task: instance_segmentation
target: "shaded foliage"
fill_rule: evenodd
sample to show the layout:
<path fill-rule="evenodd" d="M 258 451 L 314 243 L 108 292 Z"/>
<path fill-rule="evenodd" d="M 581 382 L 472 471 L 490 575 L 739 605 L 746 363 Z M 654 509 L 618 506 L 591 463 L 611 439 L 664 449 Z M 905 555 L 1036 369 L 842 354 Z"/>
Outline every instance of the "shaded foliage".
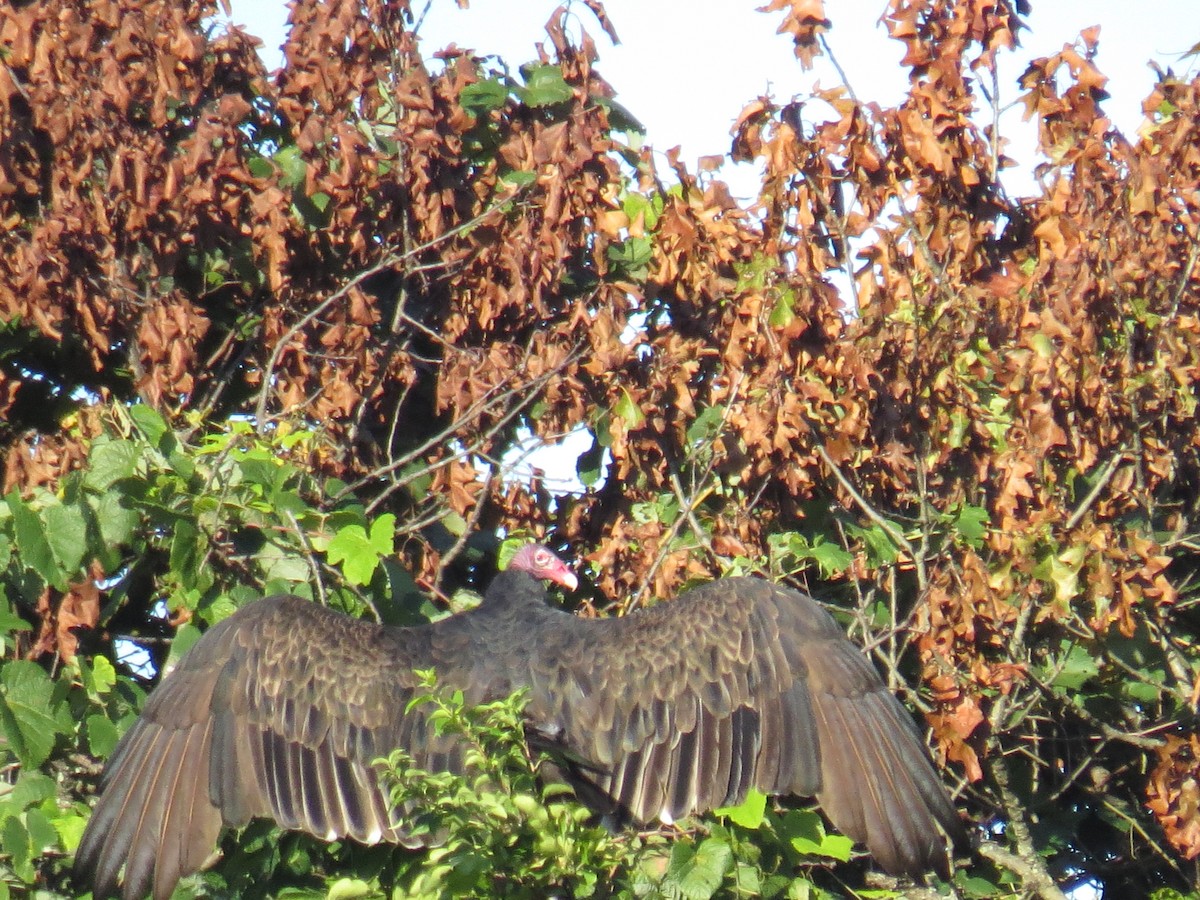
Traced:
<path fill-rule="evenodd" d="M 755 570 L 801 583 L 837 607 L 923 714 L 960 787 L 960 805 L 998 841 L 962 873 L 976 892 L 1092 880 L 1117 897 L 1191 885 L 1200 844 L 1195 708 L 1200 687 L 1196 608 L 1200 342 L 1200 82 L 1160 71 L 1139 135 L 1121 136 L 1106 118 L 1092 32 L 1023 73 L 1019 98 L 1038 127 L 1038 195 L 1012 198 L 991 73 L 1023 24 L 1014 3 L 890 2 L 883 22 L 904 49 L 909 92 L 894 109 L 866 103 L 842 84 L 789 103 L 759 97 L 738 116 L 730 157 L 763 166 L 762 192 L 751 209 L 740 208 L 718 177 L 655 159 L 595 68 L 592 37 L 567 38 L 565 9 L 552 16 L 541 55 L 517 71 L 453 48 L 428 64 L 418 53 L 407 3 L 298 0 L 281 71 L 265 73 L 246 34 L 211 30 L 212 3 L 37 0 L 5 9 L 0 29 L 0 445 L 3 464 L 0 711 L 13 785 L 0 802 L 0 834 L 11 883 L 64 886 L 56 853 L 72 850 L 84 817 L 83 752 L 103 758 L 140 703 L 144 684 L 202 627 L 265 591 L 286 589 L 391 620 L 436 615 L 459 587 L 478 586 L 502 533 L 538 533 L 575 550 L 592 575 L 584 599 L 628 608 L 720 572 Z M 593 441 L 578 468 L 589 490 L 572 496 L 502 477 L 503 458 L 528 430 L 548 441 L 580 429 Z M 315 843 L 257 832 L 229 862 L 266 879 L 277 865 L 324 872 Z M 820 2 L 774 2 L 803 62 L 820 52 L 826 12 Z M 332 857 L 369 882 L 385 867 L 380 854 L 341 846 Z M 675 873 L 716 846 L 698 841 L 670 854 Z M 150 664 L 130 665 L 119 635 L 146 648 Z M 762 849 L 786 880 L 802 860 Z M 861 878 L 858 862 L 834 875 Z"/>

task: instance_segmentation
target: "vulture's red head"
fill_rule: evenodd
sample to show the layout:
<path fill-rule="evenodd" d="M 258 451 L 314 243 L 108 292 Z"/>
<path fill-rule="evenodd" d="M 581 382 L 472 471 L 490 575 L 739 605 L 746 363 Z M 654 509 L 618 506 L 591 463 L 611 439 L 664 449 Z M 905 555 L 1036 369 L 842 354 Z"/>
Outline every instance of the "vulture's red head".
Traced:
<path fill-rule="evenodd" d="M 578 585 L 578 578 L 557 555 L 545 546 L 531 543 L 520 548 L 510 561 L 509 569 L 527 572 L 537 578 L 555 583 L 570 591 L 575 590 Z"/>

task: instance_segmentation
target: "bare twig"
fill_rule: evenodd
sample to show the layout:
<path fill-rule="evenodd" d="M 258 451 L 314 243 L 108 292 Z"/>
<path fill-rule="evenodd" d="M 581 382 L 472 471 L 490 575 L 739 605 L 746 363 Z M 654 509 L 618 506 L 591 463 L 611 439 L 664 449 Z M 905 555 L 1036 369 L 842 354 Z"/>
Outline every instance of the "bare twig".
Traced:
<path fill-rule="evenodd" d="M 1120 463 L 1125 460 L 1128 448 L 1124 443 L 1104 464 L 1095 483 L 1064 525 L 1064 531 L 1071 532 L 1079 523 L 1098 498 L 1115 474 Z"/>
<path fill-rule="evenodd" d="M 919 593 L 923 595 L 927 587 L 927 576 L 924 561 L 903 533 L 877 511 L 862 495 L 842 472 L 838 466 L 819 441 L 819 432 L 810 426 L 811 432 L 816 439 L 813 444 L 814 450 L 826 464 L 838 482 L 868 519 L 881 528 L 896 547 L 904 551 L 912 561 L 917 576 Z"/>

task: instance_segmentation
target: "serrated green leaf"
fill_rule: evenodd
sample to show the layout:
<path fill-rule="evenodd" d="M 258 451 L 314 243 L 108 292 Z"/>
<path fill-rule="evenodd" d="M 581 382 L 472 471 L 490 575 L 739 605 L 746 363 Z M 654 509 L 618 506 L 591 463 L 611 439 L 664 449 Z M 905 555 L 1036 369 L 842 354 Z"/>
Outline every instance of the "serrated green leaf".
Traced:
<path fill-rule="evenodd" d="M 896 545 L 881 526 L 873 523 L 867 527 L 862 527 L 847 522 L 846 529 L 849 534 L 863 541 L 866 547 L 870 561 L 875 564 L 890 565 L 895 562 L 898 556 Z"/>
<path fill-rule="evenodd" d="M 35 854 L 40 855 L 48 850 L 57 849 L 59 844 L 59 834 L 42 810 L 37 808 L 32 808 L 26 811 L 24 819 L 26 830 L 30 839 L 31 848 Z"/>
<path fill-rule="evenodd" d="M 815 561 L 824 576 L 829 577 L 848 570 L 853 563 L 853 555 L 836 544 L 822 540 L 818 537 L 812 544 L 807 552 L 808 557 Z"/>
<path fill-rule="evenodd" d="M 27 770 L 22 772 L 6 800 L 10 807 L 19 810 L 23 810 L 31 806 L 39 804 L 48 799 L 55 797 L 56 793 L 55 782 L 48 776 L 40 772 Z"/>
<path fill-rule="evenodd" d="M 60 731 L 53 700 L 54 688 L 47 674 L 35 662 L 16 660 L 5 664 L 0 671 L 0 723 L 11 747 L 24 766 L 31 768 L 38 766 L 47 759 Z"/>
<path fill-rule="evenodd" d="M 74 853 L 78 846 L 87 823 L 87 818 L 72 812 L 64 812 L 51 821 L 59 835 L 59 839 L 66 853 Z"/>
<path fill-rule="evenodd" d="M 673 886 L 686 900 L 709 900 L 720 888 L 732 861 L 732 849 L 725 841 L 710 837 L 694 848 L 689 845 L 678 843 L 672 849 L 670 864 L 664 881 Z"/>

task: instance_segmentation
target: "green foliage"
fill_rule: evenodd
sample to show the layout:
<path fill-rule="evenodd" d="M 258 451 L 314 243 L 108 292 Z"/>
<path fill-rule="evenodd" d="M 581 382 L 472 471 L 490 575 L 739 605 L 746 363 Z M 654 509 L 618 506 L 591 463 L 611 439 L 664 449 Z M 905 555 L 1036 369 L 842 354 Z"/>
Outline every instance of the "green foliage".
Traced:
<path fill-rule="evenodd" d="M 739 805 L 714 812 L 730 825 L 695 826 L 665 842 L 661 835 L 605 831 L 564 786 L 543 783 L 540 774 L 553 757 L 531 755 L 523 737 L 525 694 L 477 706 L 466 704 L 462 692 L 436 691 L 433 672 L 421 673 L 428 691 L 412 701 L 409 708 L 425 707 L 437 733 L 454 737 L 463 749 L 464 773 L 424 772 L 401 750 L 387 759 L 393 804 L 406 810 L 411 834 L 437 843 L 420 865 L 410 868 L 397 886 L 405 897 L 439 900 L 464 896 L 669 898 L 673 900 L 707 900 L 712 897 L 822 896 L 814 884 L 791 874 L 797 864 L 814 858 L 849 859 L 850 841 L 838 835 L 827 835 L 817 813 L 797 810 L 781 815 L 767 810 L 767 797 L 755 790 Z"/>
<path fill-rule="evenodd" d="M 397 806 L 410 811 L 414 836 L 441 839 L 405 889 L 407 896 L 425 898 L 484 896 L 539 897 L 558 890 L 575 897 L 592 897 L 603 888 L 602 874 L 625 863 L 626 846 L 590 821 L 590 813 L 558 788 L 544 788 L 537 777 L 541 761 L 529 755 L 523 738 L 522 719 L 526 698 L 522 695 L 470 708 L 459 691 L 448 695 L 433 690 L 432 673 L 423 673 L 428 691 L 409 706 L 430 705 L 429 719 L 439 734 L 454 736 L 463 746 L 465 774 L 431 773 L 416 769 L 405 752 L 396 750 L 387 761 L 393 774 L 392 799 Z"/>
<path fill-rule="evenodd" d="M 143 703 L 142 682 L 185 652 L 206 625 L 219 621 L 247 602 L 274 590 L 311 596 L 318 586 L 328 603 L 359 616 L 367 611 L 364 587 L 387 618 L 412 619 L 416 585 L 380 562 L 392 553 L 394 518 L 388 514 L 369 519 L 360 505 L 329 500 L 325 487 L 299 464 L 312 435 L 298 430 L 260 437 L 243 421 L 202 434 L 194 444 L 184 444 L 158 413 L 144 406 L 112 407 L 113 428 L 92 442 L 85 467 L 65 477 L 57 494 L 39 490 L 24 498 L 12 492 L 0 502 L 0 711 L 0 763 L 20 773 L 0 797 L 0 884 L 22 887 L 44 879 L 64 884 L 63 856 L 77 845 L 86 817 L 77 801 L 83 788 L 79 751 L 106 758 Z M 38 604 L 45 595 L 55 598 L 98 577 L 107 585 L 107 602 L 96 625 L 113 630 L 123 643 L 91 656 L 75 655 L 51 668 L 26 656 L 42 622 Z M 175 610 L 190 610 L 192 618 L 164 646 L 159 637 L 165 631 L 160 602 Z M 347 897 L 354 886 L 348 881 L 338 889 Z"/>

